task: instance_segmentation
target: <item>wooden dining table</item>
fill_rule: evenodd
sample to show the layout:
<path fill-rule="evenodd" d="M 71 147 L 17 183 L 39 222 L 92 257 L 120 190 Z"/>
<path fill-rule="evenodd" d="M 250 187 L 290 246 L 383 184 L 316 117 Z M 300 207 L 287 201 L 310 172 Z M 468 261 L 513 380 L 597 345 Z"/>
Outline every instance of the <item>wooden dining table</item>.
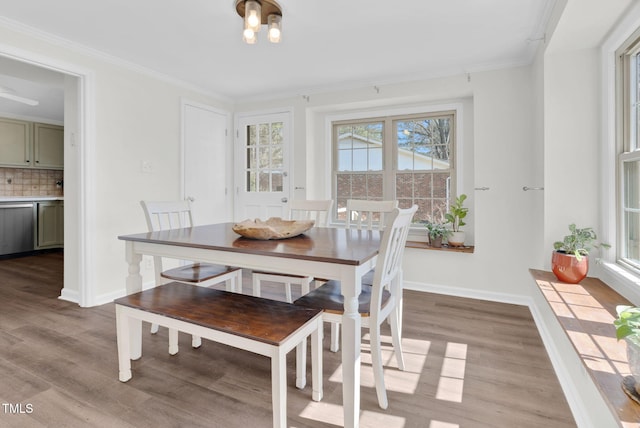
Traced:
<path fill-rule="evenodd" d="M 358 296 L 361 291 L 361 277 L 375 267 L 381 240 L 381 233 L 376 231 L 336 228 L 315 227 L 296 237 L 277 240 L 257 240 L 241 237 L 232 230 L 234 222 L 200 226 L 119 236 L 125 242 L 126 258 L 129 268 L 126 284 L 126 294 L 136 293 L 142 290 L 142 277 L 139 272 L 143 255 L 165 257 L 183 260 L 229 265 L 254 270 L 277 272 L 339 280 L 344 301 L 341 353 L 342 359 L 344 427 L 359 427 L 360 397 L 360 364 L 361 320 L 358 311 Z M 131 326 L 131 354 L 133 360 L 141 357 L 141 321 Z"/>

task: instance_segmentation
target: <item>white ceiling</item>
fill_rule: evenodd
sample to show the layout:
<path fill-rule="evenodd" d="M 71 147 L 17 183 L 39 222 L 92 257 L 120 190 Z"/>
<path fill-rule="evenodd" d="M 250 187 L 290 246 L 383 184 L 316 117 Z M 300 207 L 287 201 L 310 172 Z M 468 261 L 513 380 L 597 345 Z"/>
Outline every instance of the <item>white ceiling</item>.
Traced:
<path fill-rule="evenodd" d="M 74 0 L 0 0 L 0 12 L 6 20 L 17 22 L 65 40 L 124 60 L 194 85 L 206 91 L 234 101 L 305 94 L 331 89 L 373 85 L 462 73 L 530 63 L 544 33 L 544 29 L 555 0 L 279 0 L 283 10 L 283 42 L 276 45 L 267 42 L 264 29 L 258 35 L 258 45 L 248 45 L 241 41 L 242 20 L 235 12 L 235 0 L 120 0 L 98 1 Z M 4 67 L 0 62 L 0 74 L 5 74 Z"/>

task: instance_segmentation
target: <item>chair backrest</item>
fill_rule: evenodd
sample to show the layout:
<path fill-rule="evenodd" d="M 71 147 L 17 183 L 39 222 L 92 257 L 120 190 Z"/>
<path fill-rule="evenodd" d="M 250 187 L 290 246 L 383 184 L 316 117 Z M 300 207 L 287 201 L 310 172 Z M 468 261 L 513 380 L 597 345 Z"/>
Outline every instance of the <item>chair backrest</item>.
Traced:
<path fill-rule="evenodd" d="M 329 224 L 333 204 L 333 200 L 294 200 L 290 202 L 289 212 L 291 220 L 315 220 L 315 226 L 327 227 Z"/>
<path fill-rule="evenodd" d="M 378 320 L 385 319 L 399 300 L 402 289 L 402 260 L 409 230 L 413 217 L 419 207 L 414 204 L 411 208 L 405 209 L 395 208 L 389 216 L 389 223 L 384 231 L 376 264 L 372 289 L 370 312 L 373 326 Z M 382 295 L 383 289 L 388 289 L 391 296 L 385 307 L 381 309 Z"/>
<path fill-rule="evenodd" d="M 190 204 L 188 200 L 180 200 L 178 201 L 142 201 L 140 202 L 144 211 L 149 231 L 155 231 L 189 227 L 193 226 L 193 218 Z"/>
<path fill-rule="evenodd" d="M 398 207 L 398 200 L 388 200 L 378 201 L 349 199 L 347 202 L 347 208 L 346 227 L 351 228 L 353 224 L 357 229 L 378 230 L 383 230 L 386 224 L 385 220 L 394 209 Z"/>
<path fill-rule="evenodd" d="M 147 223 L 149 232 L 189 227 L 194 226 L 190 203 L 188 200 L 179 200 L 177 201 L 141 201 L 140 203 L 143 209 Z M 156 285 L 159 285 L 168 281 L 163 279 L 161 275 L 163 271 L 163 264 L 162 257 L 153 256 Z"/>

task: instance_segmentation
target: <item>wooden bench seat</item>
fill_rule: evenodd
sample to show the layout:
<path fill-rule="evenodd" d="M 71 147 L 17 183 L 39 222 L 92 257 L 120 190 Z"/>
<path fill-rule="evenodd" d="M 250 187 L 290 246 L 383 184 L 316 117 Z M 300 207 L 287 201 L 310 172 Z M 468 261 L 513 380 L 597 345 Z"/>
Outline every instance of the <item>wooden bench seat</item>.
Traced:
<path fill-rule="evenodd" d="M 271 358 L 273 419 L 274 427 L 286 427 L 286 354 L 298 345 L 296 387 L 304 388 L 306 381 L 306 358 L 305 339 L 310 335 L 312 339 L 312 399 L 318 402 L 322 397 L 322 360 L 321 356 L 322 326 L 322 312 L 272 300 L 187 284 L 172 282 L 115 300 L 116 308 L 117 339 L 120 381 L 125 382 L 132 378 L 131 358 L 142 354 L 131 348 L 132 332 L 141 330 L 133 324 L 146 321 L 259 354 Z"/>

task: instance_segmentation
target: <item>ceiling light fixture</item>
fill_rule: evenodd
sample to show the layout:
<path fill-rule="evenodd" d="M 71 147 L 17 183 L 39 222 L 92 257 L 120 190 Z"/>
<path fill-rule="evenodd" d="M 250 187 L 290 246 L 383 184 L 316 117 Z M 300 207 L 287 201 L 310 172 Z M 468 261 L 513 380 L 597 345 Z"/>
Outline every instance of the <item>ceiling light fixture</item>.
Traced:
<path fill-rule="evenodd" d="M 282 27 L 282 11 L 280 5 L 274 0 L 236 0 L 236 12 L 244 19 L 243 34 L 243 40 L 249 44 L 255 44 L 257 40 L 256 34 L 264 23 L 268 26 L 268 40 L 273 43 L 278 43 L 281 41 Z"/>

